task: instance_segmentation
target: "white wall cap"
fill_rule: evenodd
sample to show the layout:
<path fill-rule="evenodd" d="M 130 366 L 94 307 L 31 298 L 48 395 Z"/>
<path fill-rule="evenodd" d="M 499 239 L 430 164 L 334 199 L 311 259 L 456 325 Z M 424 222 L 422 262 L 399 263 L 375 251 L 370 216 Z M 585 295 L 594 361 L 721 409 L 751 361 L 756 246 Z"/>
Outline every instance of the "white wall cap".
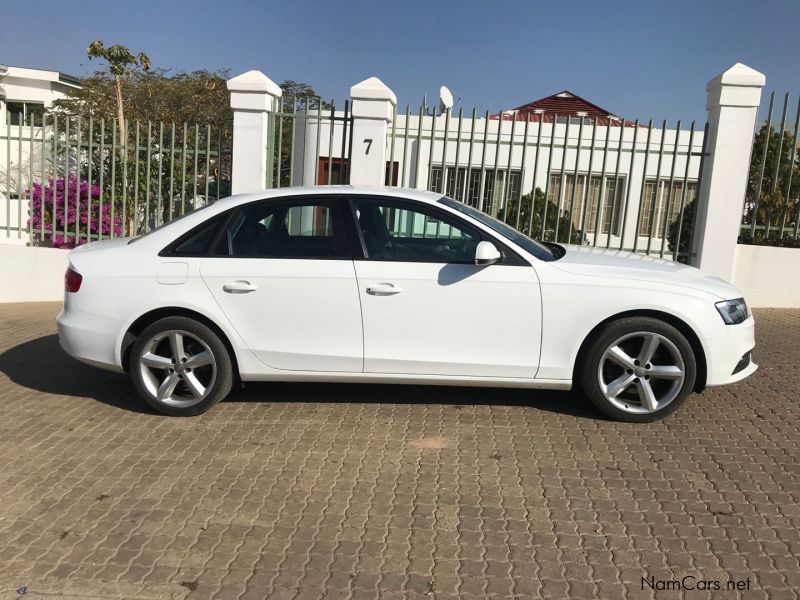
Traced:
<path fill-rule="evenodd" d="M 282 90 L 278 85 L 260 71 L 256 70 L 251 70 L 235 77 L 227 81 L 227 87 L 230 92 L 261 92 L 269 94 L 274 97 L 282 97 Z"/>
<path fill-rule="evenodd" d="M 766 80 L 765 75 L 741 63 L 737 63 L 716 77 L 709 81 L 706 87 L 706 91 L 710 91 L 715 88 L 728 85 L 733 86 L 764 87 Z"/>
<path fill-rule="evenodd" d="M 393 105 L 397 105 L 397 100 L 396 96 L 391 89 L 386 86 L 378 77 L 371 77 L 356 84 L 351 87 L 350 94 L 353 99 L 370 100 L 381 100 L 388 101 Z"/>

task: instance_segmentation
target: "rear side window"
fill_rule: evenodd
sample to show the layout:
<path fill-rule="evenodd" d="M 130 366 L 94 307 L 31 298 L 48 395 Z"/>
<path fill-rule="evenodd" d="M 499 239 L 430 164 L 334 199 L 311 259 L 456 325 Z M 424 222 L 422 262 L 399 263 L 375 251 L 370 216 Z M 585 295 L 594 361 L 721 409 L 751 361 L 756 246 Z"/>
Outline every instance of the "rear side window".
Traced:
<path fill-rule="evenodd" d="M 222 226 L 229 216 L 229 211 L 216 216 L 197 226 L 182 236 L 167 248 L 164 254 L 175 256 L 191 256 L 204 255 L 208 253 L 218 234 Z"/>
<path fill-rule="evenodd" d="M 322 259 L 351 258 L 337 205 L 326 199 L 304 198 L 289 202 L 262 202 L 239 209 L 227 224 L 214 249 L 214 255 L 221 256 L 264 258 L 293 258 Z"/>

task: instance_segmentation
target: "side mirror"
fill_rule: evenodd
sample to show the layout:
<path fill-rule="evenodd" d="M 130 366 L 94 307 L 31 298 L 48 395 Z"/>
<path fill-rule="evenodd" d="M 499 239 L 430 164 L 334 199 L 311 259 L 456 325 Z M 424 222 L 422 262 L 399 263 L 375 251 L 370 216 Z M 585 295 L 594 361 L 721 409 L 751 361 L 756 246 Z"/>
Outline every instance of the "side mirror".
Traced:
<path fill-rule="evenodd" d="M 479 266 L 487 266 L 496 263 L 501 259 L 501 255 L 497 248 L 490 242 L 486 241 L 482 241 L 477 245 L 475 257 L 475 264 Z"/>

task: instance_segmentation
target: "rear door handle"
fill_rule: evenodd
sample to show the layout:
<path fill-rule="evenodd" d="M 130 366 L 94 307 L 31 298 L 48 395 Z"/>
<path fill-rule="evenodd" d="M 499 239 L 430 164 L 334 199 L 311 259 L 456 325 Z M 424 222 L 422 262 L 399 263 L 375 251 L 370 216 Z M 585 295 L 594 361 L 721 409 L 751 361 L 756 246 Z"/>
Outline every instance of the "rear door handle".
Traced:
<path fill-rule="evenodd" d="M 366 290 L 367 294 L 377 296 L 389 296 L 401 293 L 403 289 L 390 283 L 379 283 L 367 287 Z"/>
<path fill-rule="evenodd" d="M 239 281 L 230 282 L 223 284 L 223 291 L 234 294 L 242 294 L 252 292 L 258 289 L 257 285 L 251 283 L 247 281 L 241 280 L 237 280 Z"/>

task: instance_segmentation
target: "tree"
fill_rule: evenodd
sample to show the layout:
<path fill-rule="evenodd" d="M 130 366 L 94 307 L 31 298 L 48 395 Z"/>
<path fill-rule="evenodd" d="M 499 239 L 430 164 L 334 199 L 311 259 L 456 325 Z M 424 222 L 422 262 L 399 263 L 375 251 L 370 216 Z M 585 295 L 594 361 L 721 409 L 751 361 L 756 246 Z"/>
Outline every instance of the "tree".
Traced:
<path fill-rule="evenodd" d="M 755 136 L 745 201 L 744 225 L 757 225 L 766 229 L 743 229 L 739 242 L 762 245 L 775 245 L 798 244 L 793 235 L 800 209 L 800 159 L 795 150 L 796 139 L 789 131 L 780 132 L 764 125 Z M 792 236 L 788 239 L 781 239 L 781 229 L 792 229 Z"/>
<path fill-rule="evenodd" d="M 546 202 L 544 192 L 537 187 L 534 193 L 523 195 L 519 201 L 508 201 L 499 218 L 509 224 L 528 234 L 532 237 L 546 241 L 552 241 L 571 244 L 584 244 L 585 237 L 571 223 L 568 210 L 559 215 L 557 205 L 552 202 Z M 545 221 L 544 236 L 542 225 Z M 557 240 L 556 237 L 556 229 L 558 229 Z M 516 218 L 519 210 L 519 219 Z"/>
<path fill-rule="evenodd" d="M 117 115 L 121 136 L 125 136 L 124 104 L 122 90 L 122 78 L 131 72 L 132 68 L 139 67 L 146 72 L 150 70 L 151 64 L 149 58 L 143 51 L 134 56 L 127 47 L 117 44 L 107 47 L 98 39 L 91 43 L 87 50 L 87 54 L 90 60 L 94 58 L 103 58 L 109 63 L 109 69 L 114 78 L 117 109 Z"/>

